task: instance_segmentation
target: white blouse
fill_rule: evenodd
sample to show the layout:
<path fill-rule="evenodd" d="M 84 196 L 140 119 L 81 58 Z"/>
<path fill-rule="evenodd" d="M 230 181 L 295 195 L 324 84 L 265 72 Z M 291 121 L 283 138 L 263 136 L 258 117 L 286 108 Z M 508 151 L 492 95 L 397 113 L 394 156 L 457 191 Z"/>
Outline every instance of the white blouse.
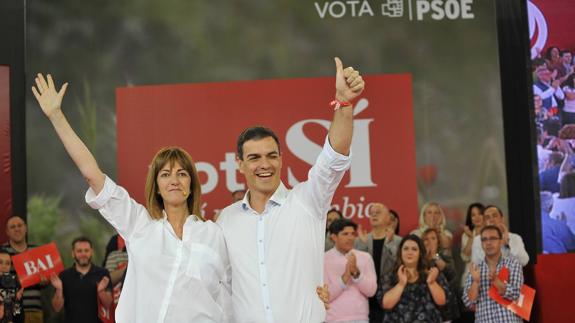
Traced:
<path fill-rule="evenodd" d="M 182 240 L 177 237 L 165 214 L 163 219 L 153 220 L 145 207 L 131 199 L 127 191 L 106 177 L 102 191 L 96 196 L 93 190 L 89 189 L 86 194 L 86 201 L 92 208 L 97 209 L 125 240 L 129 259 L 129 263 L 123 289 L 115 315 L 118 323 L 176 322 L 181 323 L 231 322 L 231 297 L 230 293 L 231 273 L 224 237 L 218 226 L 211 221 L 201 222 L 193 215 L 189 216 L 184 224 Z"/>

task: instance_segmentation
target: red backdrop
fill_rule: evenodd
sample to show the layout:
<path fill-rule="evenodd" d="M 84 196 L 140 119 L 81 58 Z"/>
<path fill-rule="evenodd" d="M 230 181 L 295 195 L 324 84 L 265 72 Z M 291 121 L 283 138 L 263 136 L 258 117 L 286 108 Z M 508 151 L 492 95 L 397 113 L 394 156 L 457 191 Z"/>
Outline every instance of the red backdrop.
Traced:
<path fill-rule="evenodd" d="M 227 206 L 231 200 L 230 191 L 243 187 L 243 176 L 236 171 L 235 154 L 237 137 L 244 128 L 260 123 L 274 129 L 281 141 L 283 158 L 282 180 L 289 186 L 304 180 L 310 167 L 319 153 L 333 114 L 328 104 L 334 93 L 334 77 L 320 78 L 149 86 L 117 89 L 118 180 L 138 201 L 143 201 L 145 180 L 148 165 L 155 153 L 162 147 L 170 145 L 180 146 L 187 150 L 196 161 L 202 184 L 203 209 L 209 219 L 215 210 Z M 402 217 L 402 232 L 406 232 L 417 225 L 417 200 L 415 151 L 411 83 L 410 74 L 366 76 L 367 87 L 355 107 L 352 169 L 344 178 L 333 200 L 333 204 L 343 211 L 346 216 L 367 225 L 366 210 L 370 202 L 382 202 L 398 210 Z"/>
<path fill-rule="evenodd" d="M 562 49 L 568 49 L 575 52 L 575 19 L 573 19 L 575 12 L 575 2 L 572 0 L 530 0 L 533 6 L 530 7 L 530 15 L 531 41 L 532 47 L 539 41 L 539 47 L 544 51 L 551 46 L 556 46 Z M 538 14 L 540 12 L 542 16 Z"/>
<path fill-rule="evenodd" d="M 0 164 L 1 168 L 0 185 L 0 217 L 2 220 L 0 223 L 0 241 L 6 241 L 5 228 L 5 219 L 12 214 L 12 182 L 11 163 L 10 118 L 10 91 L 9 76 L 10 70 L 8 66 L 0 66 L 0 155 L 1 159 Z"/>

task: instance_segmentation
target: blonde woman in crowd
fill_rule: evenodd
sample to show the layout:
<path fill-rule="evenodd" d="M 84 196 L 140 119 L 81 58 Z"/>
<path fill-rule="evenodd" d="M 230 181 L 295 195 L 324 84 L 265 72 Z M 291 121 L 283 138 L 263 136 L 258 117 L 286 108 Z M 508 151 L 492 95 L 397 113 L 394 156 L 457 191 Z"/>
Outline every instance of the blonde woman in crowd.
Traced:
<path fill-rule="evenodd" d="M 410 233 L 421 237 L 424 232 L 429 228 L 433 228 L 438 232 L 440 245 L 443 250 L 448 254 L 451 255 L 451 251 L 453 236 L 451 232 L 445 228 L 446 224 L 446 219 L 443 211 L 438 202 L 430 202 L 423 205 L 421 209 L 419 220 L 419 228 Z"/>

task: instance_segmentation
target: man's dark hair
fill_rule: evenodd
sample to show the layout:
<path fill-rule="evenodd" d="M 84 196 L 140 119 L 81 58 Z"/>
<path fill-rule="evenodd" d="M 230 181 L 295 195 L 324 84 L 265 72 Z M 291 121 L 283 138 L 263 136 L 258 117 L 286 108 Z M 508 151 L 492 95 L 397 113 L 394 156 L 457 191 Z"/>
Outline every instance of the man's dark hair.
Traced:
<path fill-rule="evenodd" d="M 546 60 L 543 58 L 539 58 L 532 61 L 532 63 L 533 71 L 537 70 L 538 67 L 542 66 L 546 66 Z"/>
<path fill-rule="evenodd" d="M 14 218 L 18 218 L 20 219 L 27 225 L 26 219 L 21 216 L 17 215 L 10 215 L 10 216 L 6 218 L 5 224 L 7 224 L 10 220 Z"/>
<path fill-rule="evenodd" d="M 331 208 L 326 214 L 328 214 L 334 212 L 338 214 L 339 215 L 339 219 L 343 219 L 343 215 L 341 211 L 335 208 Z"/>
<path fill-rule="evenodd" d="M 483 227 L 480 232 L 480 235 L 483 234 L 484 231 L 491 230 L 497 231 L 499 238 L 502 238 L 503 236 L 501 229 L 497 226 L 493 225 L 487 225 Z"/>
<path fill-rule="evenodd" d="M 567 50 L 562 50 L 560 53 L 560 57 L 564 57 L 566 53 L 567 54 L 571 54 L 571 51 Z"/>
<path fill-rule="evenodd" d="M 568 173 L 563 176 L 563 177 L 560 184 L 560 191 L 559 198 L 563 199 L 564 198 L 571 198 L 575 197 L 575 173 Z"/>
<path fill-rule="evenodd" d="M 562 153 L 558 152 L 553 152 L 549 155 L 548 159 L 551 164 L 555 166 L 561 165 L 561 164 L 563 161 L 564 157 Z"/>
<path fill-rule="evenodd" d="M 246 141 L 253 140 L 260 140 L 268 137 L 272 137 L 275 141 L 278 147 L 278 152 L 282 153 L 281 152 L 280 145 L 277 135 L 270 129 L 266 127 L 260 126 L 256 126 L 245 129 L 238 138 L 237 143 L 237 152 L 239 160 L 243 160 L 243 145 Z"/>
<path fill-rule="evenodd" d="M 348 219 L 339 219 L 332 222 L 332 223 L 329 228 L 330 235 L 331 234 L 336 234 L 334 235 L 340 234 L 338 233 L 342 231 L 347 227 L 353 227 L 354 230 L 357 230 L 357 224 L 352 221 Z"/>
<path fill-rule="evenodd" d="M 77 242 L 85 242 L 89 243 L 90 247 L 93 248 L 93 246 L 92 242 L 89 238 L 84 236 L 82 236 L 75 238 L 72 242 L 72 248 L 73 250 Z"/>
<path fill-rule="evenodd" d="M 495 208 L 501 216 L 502 217 L 504 217 L 504 213 L 502 211 L 498 206 L 494 205 L 488 205 L 486 206 L 485 206 L 483 210 L 485 214 L 485 211 L 490 208 Z"/>

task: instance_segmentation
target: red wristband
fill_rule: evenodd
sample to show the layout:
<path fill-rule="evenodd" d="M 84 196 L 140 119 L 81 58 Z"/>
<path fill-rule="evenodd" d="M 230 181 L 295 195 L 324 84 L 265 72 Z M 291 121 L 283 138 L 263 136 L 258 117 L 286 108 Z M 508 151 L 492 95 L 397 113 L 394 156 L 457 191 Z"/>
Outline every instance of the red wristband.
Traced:
<path fill-rule="evenodd" d="M 335 111 L 341 108 L 342 107 L 351 106 L 352 104 L 351 102 L 345 101 L 340 101 L 336 99 L 334 99 L 334 100 L 330 102 L 330 106 L 333 106 Z"/>

